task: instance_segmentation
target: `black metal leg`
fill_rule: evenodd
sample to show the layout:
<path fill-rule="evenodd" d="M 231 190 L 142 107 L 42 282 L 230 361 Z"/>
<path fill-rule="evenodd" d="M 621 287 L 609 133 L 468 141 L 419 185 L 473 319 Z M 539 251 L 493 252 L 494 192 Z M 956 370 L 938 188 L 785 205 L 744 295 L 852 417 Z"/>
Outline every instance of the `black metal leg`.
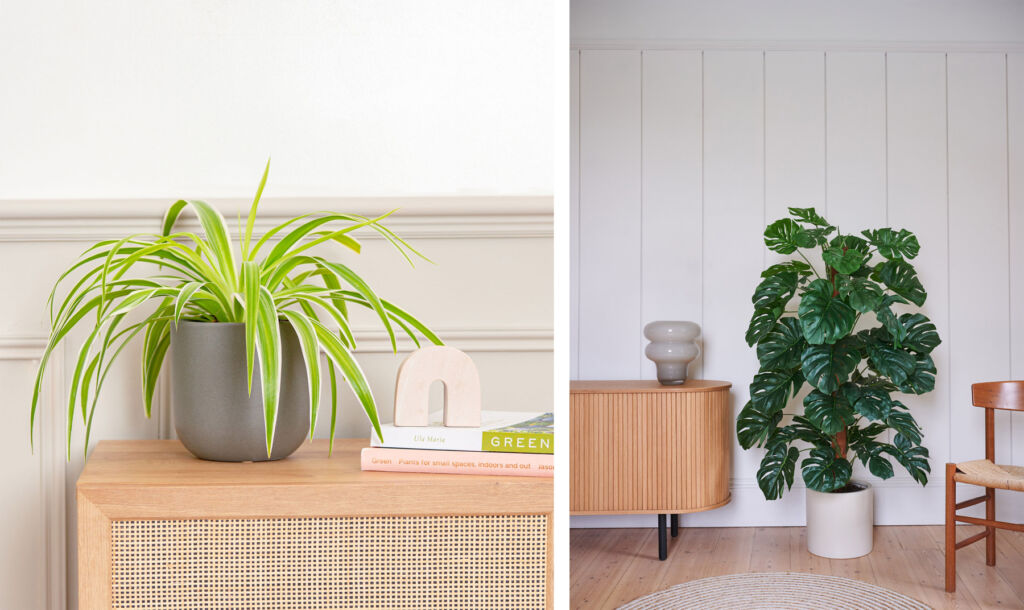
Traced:
<path fill-rule="evenodd" d="M 678 536 L 678 522 L 679 514 L 672 514 L 670 519 L 671 523 L 671 535 L 673 538 Z"/>
<path fill-rule="evenodd" d="M 664 561 L 667 557 L 667 542 L 666 519 L 666 514 L 658 514 L 658 522 L 659 560 Z"/>

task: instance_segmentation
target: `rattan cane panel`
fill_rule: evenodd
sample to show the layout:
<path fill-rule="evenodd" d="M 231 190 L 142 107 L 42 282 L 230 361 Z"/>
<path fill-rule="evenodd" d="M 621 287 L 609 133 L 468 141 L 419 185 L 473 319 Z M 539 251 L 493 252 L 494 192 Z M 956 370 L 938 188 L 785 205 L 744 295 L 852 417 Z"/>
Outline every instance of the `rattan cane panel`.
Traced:
<path fill-rule="evenodd" d="M 543 609 L 546 597 L 547 516 L 543 515 L 472 516 L 112 521 L 112 596 L 114 608 L 155 608 L 176 610 L 358 608 Z"/>

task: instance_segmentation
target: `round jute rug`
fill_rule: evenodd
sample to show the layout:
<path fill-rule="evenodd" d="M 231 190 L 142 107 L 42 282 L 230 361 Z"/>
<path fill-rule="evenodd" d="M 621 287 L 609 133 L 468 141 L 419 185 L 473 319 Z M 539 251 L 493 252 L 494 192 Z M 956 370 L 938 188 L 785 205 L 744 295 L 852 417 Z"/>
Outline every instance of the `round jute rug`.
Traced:
<path fill-rule="evenodd" d="M 758 610 L 762 609 L 811 610 L 929 610 L 929 606 L 904 595 L 875 585 L 840 577 L 803 573 L 751 573 L 711 577 L 684 583 L 637 599 L 622 606 L 620 610 L 690 609 L 699 610 Z"/>

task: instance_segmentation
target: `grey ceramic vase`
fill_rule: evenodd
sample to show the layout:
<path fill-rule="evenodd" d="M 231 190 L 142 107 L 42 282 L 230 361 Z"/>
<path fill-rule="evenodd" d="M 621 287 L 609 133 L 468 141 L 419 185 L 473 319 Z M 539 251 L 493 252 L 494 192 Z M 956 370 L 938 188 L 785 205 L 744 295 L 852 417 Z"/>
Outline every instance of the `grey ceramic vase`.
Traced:
<path fill-rule="evenodd" d="M 683 385 L 687 378 L 688 364 L 700 354 L 700 349 L 695 340 L 700 336 L 700 327 L 696 323 L 685 321 L 655 321 L 644 326 L 644 335 L 650 342 L 645 349 L 645 355 L 656 364 L 658 381 L 663 385 Z"/>
<path fill-rule="evenodd" d="M 279 460 L 297 450 L 308 434 L 310 410 L 306 369 L 298 338 L 290 324 L 281 322 L 282 370 L 280 397 L 272 454 L 267 456 L 258 352 L 255 359 L 252 393 L 248 394 L 247 383 L 244 324 L 183 321 L 172 332 L 171 378 L 174 422 L 178 437 L 186 448 L 200 459 L 233 462 Z"/>

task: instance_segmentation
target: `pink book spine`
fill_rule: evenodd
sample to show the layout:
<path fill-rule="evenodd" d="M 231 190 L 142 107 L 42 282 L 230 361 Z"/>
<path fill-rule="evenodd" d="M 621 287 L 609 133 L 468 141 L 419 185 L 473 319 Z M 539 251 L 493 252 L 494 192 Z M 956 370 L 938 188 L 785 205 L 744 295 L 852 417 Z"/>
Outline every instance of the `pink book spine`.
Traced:
<path fill-rule="evenodd" d="M 530 454 L 406 449 L 368 447 L 361 450 L 361 469 L 373 471 L 414 472 L 448 474 L 461 474 L 548 477 L 553 477 L 553 454 Z"/>

